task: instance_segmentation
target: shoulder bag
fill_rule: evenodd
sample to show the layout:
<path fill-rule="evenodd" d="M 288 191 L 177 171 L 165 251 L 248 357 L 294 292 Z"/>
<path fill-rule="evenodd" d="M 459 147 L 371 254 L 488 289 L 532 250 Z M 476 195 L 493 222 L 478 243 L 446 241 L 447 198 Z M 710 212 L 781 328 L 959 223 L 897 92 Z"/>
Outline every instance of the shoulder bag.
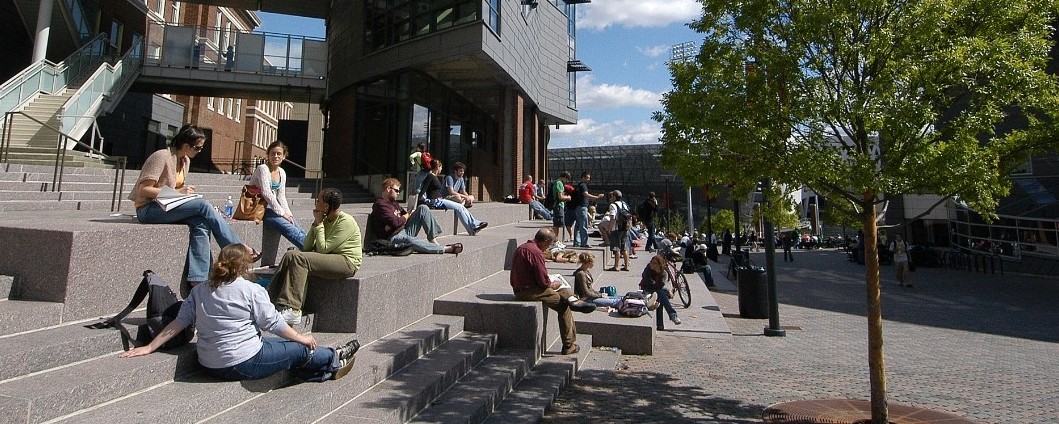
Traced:
<path fill-rule="evenodd" d="M 261 195 L 261 189 L 253 185 L 244 185 L 242 192 L 233 212 L 233 219 L 252 221 L 260 223 L 263 219 L 267 202 Z"/>

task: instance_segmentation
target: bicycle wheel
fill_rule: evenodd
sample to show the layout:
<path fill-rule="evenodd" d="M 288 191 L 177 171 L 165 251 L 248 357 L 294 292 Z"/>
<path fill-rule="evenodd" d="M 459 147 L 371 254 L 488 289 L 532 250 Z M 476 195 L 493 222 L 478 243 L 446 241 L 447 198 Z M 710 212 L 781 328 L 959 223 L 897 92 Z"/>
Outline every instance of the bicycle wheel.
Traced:
<path fill-rule="evenodd" d="M 678 287 L 677 285 L 676 289 L 681 300 L 681 301 L 685 308 L 689 308 L 691 304 L 691 296 L 690 287 L 685 276 L 682 273 L 677 276 Z"/>

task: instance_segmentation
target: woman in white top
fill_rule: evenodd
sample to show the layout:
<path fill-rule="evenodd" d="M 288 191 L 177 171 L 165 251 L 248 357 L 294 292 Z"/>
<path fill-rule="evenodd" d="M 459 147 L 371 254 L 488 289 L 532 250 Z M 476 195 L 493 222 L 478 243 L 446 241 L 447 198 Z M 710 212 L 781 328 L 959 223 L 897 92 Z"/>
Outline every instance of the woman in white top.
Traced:
<path fill-rule="evenodd" d="M 268 145 L 266 162 L 256 168 L 250 180 L 249 184 L 260 188 L 262 196 L 266 201 L 267 205 L 263 222 L 276 230 L 301 251 L 306 233 L 295 221 L 290 210 L 285 194 L 286 176 L 285 170 L 280 166 L 288 154 L 287 146 L 279 140 Z"/>

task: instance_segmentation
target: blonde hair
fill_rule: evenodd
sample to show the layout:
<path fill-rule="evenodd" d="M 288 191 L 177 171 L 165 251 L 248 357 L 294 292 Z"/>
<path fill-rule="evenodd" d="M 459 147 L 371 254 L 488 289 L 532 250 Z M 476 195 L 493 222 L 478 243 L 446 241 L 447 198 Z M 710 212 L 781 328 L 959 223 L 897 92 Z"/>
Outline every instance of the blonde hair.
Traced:
<path fill-rule="evenodd" d="M 579 262 L 583 264 L 594 264 L 595 260 L 595 256 L 592 253 L 584 252 L 580 254 L 579 253 L 578 258 Z"/>
<path fill-rule="evenodd" d="M 223 247 L 218 256 L 217 260 L 212 267 L 209 276 L 209 285 L 211 289 L 215 289 L 225 283 L 231 282 L 244 274 L 248 269 L 251 262 L 251 254 L 247 245 L 236 243 Z"/>

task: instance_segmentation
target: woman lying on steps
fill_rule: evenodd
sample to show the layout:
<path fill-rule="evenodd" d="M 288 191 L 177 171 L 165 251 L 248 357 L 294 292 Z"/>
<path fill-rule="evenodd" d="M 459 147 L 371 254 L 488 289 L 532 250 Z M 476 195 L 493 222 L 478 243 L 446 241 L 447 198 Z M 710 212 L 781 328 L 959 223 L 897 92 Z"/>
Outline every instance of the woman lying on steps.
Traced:
<path fill-rule="evenodd" d="M 317 382 L 344 377 L 351 370 L 359 344 L 355 339 L 339 347 L 318 347 L 313 335 L 302 335 L 288 325 L 272 304 L 264 288 L 243 278 L 251 262 L 252 250 L 241 244 L 232 244 L 223 248 L 210 273 L 208 284 L 201 284 L 194 288 L 181 306 L 178 316 L 169 324 L 148 344 L 120 354 L 121 359 L 149 355 L 189 325 L 195 325 L 197 332 L 197 354 L 199 363 L 217 378 L 233 381 L 261 379 L 283 370 L 292 370 L 296 376 L 304 380 Z M 264 339 L 259 335 L 263 329 L 286 340 Z"/>

